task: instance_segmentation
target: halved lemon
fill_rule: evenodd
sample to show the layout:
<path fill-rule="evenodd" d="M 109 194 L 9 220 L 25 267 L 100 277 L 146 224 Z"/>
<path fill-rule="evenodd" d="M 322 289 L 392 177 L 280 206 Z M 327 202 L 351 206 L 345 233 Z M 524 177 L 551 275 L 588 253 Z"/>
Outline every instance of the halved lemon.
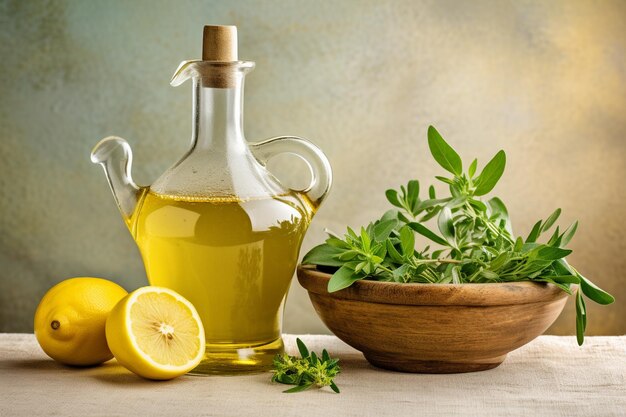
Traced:
<path fill-rule="evenodd" d="M 205 353 L 205 336 L 201 320 L 195 308 L 190 302 L 174 291 L 165 288 L 148 286 L 136 290 L 124 298 L 114 307 L 106 321 L 106 335 L 109 348 L 119 363 L 138 375 L 150 379 L 162 380 L 171 379 L 186 373 L 198 365 Z"/>

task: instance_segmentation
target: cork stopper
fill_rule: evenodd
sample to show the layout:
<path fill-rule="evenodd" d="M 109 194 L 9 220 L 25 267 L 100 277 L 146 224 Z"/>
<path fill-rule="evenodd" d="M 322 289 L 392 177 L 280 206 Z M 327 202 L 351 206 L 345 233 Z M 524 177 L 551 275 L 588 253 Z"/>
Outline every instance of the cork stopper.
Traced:
<path fill-rule="evenodd" d="M 237 30 L 236 26 L 218 25 L 204 25 L 203 36 L 202 61 L 211 61 L 232 62 L 238 60 L 238 51 Z"/>
<path fill-rule="evenodd" d="M 232 64 L 238 61 L 238 51 L 237 30 L 236 26 L 224 25 L 208 25 L 204 26 L 203 35 L 202 61 L 210 61 L 216 64 L 211 66 L 211 70 L 207 75 L 202 78 L 202 86 L 212 88 L 231 88 L 235 86 L 236 82 L 236 76 Z"/>

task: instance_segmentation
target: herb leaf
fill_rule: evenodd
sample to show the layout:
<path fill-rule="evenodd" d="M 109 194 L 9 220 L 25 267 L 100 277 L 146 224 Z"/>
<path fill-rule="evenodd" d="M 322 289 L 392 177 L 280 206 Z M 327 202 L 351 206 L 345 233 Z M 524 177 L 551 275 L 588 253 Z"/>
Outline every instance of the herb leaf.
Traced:
<path fill-rule="evenodd" d="M 541 229 L 542 232 L 548 231 L 557 220 L 561 213 L 561 209 L 559 208 L 558 208 L 547 218 L 543 225 Z"/>
<path fill-rule="evenodd" d="M 477 186 L 474 192 L 474 195 L 481 196 L 490 192 L 495 186 L 497 182 L 498 182 L 504 171 L 506 163 L 506 155 L 501 149 L 488 163 L 476 180 Z"/>
<path fill-rule="evenodd" d="M 611 304 L 615 301 L 614 297 L 594 284 L 582 275 L 578 274 L 582 291 L 585 296 L 597 303 L 603 305 Z"/>
<path fill-rule="evenodd" d="M 356 281 L 362 278 L 354 272 L 355 270 L 344 264 L 334 273 L 329 281 L 328 286 L 328 291 L 333 292 L 338 291 L 351 285 Z"/>
<path fill-rule="evenodd" d="M 313 384 L 312 382 L 308 382 L 301 385 L 294 386 L 293 388 L 283 391 L 285 393 L 294 393 L 303 391 L 309 389 Z"/>
<path fill-rule="evenodd" d="M 309 352 L 308 349 L 301 339 L 297 338 L 296 340 L 298 349 L 302 358 L 305 358 L 309 356 Z"/>
<path fill-rule="evenodd" d="M 538 220 L 540 221 L 536 222 L 527 238 L 526 237 L 526 242 L 535 242 L 538 238 L 541 232 L 542 226 L 542 220 Z"/>
<path fill-rule="evenodd" d="M 429 126 L 428 131 L 428 144 L 433 158 L 439 163 L 442 168 L 451 173 L 457 175 L 462 175 L 462 162 L 460 157 L 452 147 L 447 143 L 433 126 Z"/>
<path fill-rule="evenodd" d="M 578 225 L 578 221 L 575 221 L 573 224 L 568 227 L 561 237 L 561 246 L 565 246 L 566 245 L 570 242 L 574 235 L 577 229 Z"/>
<path fill-rule="evenodd" d="M 303 260 L 303 264 L 309 264 L 326 266 L 341 267 L 344 263 L 338 259 L 338 255 L 344 252 L 340 249 L 330 245 L 326 244 L 322 244 L 317 246 L 312 249 L 304 256 Z"/>
<path fill-rule="evenodd" d="M 577 314 L 576 323 L 576 330 L 577 342 L 579 346 L 583 344 L 584 340 L 584 334 L 586 327 L 586 307 L 582 296 L 580 291 L 577 291 L 576 296 L 576 316 Z"/>
<path fill-rule="evenodd" d="M 398 226 L 398 219 L 391 219 L 389 220 L 381 221 L 373 227 L 374 236 L 374 240 L 381 242 L 386 240 L 394 229 Z"/>
<path fill-rule="evenodd" d="M 406 224 L 410 227 L 416 232 L 428 238 L 436 243 L 440 245 L 448 245 L 447 241 L 436 234 L 420 223 L 414 222 Z"/>
<path fill-rule="evenodd" d="M 556 247 L 546 246 L 539 246 L 536 251 L 537 255 L 537 259 L 544 260 L 549 260 L 551 261 L 560 259 L 565 257 L 569 255 L 572 251 L 568 249 L 564 249 Z"/>
<path fill-rule="evenodd" d="M 450 244 L 454 244 L 454 228 L 451 210 L 446 206 L 441 210 L 438 219 L 438 226 L 440 231 L 442 235 Z"/>
<path fill-rule="evenodd" d="M 477 167 L 478 160 L 476 159 L 474 159 L 470 165 L 469 169 L 468 170 L 468 174 L 470 178 L 473 178 L 475 174 Z"/>

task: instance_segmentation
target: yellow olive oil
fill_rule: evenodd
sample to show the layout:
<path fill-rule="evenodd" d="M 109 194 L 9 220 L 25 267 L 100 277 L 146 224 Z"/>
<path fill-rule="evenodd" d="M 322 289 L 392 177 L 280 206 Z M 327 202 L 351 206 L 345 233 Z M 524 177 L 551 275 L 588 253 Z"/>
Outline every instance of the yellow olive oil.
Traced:
<path fill-rule="evenodd" d="M 207 354 L 199 369 L 200 373 L 261 370 L 269 365 L 274 354 L 282 349 L 280 334 L 283 304 L 296 266 L 301 242 L 314 210 L 304 195 L 293 193 L 276 197 L 242 200 L 223 198 L 190 198 L 159 195 L 145 188 L 142 198 L 128 224 L 141 252 L 150 284 L 170 288 L 187 298 L 196 308 L 202 320 L 206 334 Z"/>

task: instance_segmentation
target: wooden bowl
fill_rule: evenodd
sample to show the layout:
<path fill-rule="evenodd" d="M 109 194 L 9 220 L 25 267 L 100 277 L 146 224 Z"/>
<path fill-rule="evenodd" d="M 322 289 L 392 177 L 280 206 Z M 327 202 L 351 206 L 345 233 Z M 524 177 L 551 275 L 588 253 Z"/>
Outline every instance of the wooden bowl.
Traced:
<path fill-rule="evenodd" d="M 453 373 L 479 371 L 494 368 L 503 362 L 507 353 L 524 345 L 543 333 L 558 317 L 567 300 L 567 294 L 554 285 L 529 282 L 480 284 L 405 284 L 370 281 L 358 281 L 348 288 L 328 294 L 327 285 L 331 275 L 307 266 L 299 266 L 297 273 L 299 282 L 308 292 L 315 309 L 326 326 L 343 341 L 362 352 L 367 360 L 374 366 L 397 371 L 427 373 Z"/>

